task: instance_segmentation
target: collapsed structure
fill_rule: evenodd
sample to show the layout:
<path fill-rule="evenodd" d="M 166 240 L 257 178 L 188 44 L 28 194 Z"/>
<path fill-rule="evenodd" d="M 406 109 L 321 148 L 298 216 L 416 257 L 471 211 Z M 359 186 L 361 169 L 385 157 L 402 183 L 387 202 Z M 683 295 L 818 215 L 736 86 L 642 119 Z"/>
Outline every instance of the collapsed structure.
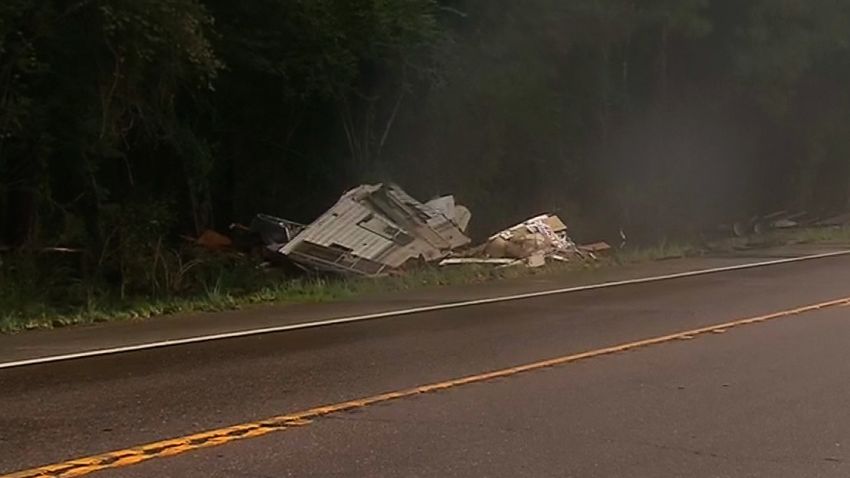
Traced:
<path fill-rule="evenodd" d="M 411 263 L 437 263 L 443 266 L 477 264 L 504 267 L 516 266 L 539 267 L 550 261 L 568 262 L 594 260 L 595 253 L 611 249 L 605 242 L 583 247 L 578 245 L 568 236 L 567 227 L 558 216 L 547 214 L 537 216 L 491 236 L 485 243 L 471 248 L 471 239 L 466 233 L 471 217 L 470 209 L 456 203 L 452 195 L 443 196 L 424 203 L 416 200 L 395 184 L 360 185 L 343 194 L 333 206 L 309 225 L 305 225 L 263 214 L 257 215 L 249 228 L 276 257 L 281 257 L 305 270 L 372 277 L 394 272 Z"/>
<path fill-rule="evenodd" d="M 263 223 L 268 227 L 278 221 L 279 229 L 266 232 L 270 249 L 282 254 L 301 267 L 321 271 L 368 276 L 377 276 L 399 268 L 411 261 L 433 262 L 447 257 L 452 251 L 468 245 L 471 241 L 465 232 L 471 217 L 469 209 L 456 204 L 453 196 L 444 196 L 423 204 L 392 183 L 360 186 L 344 194 L 336 204 L 312 223 L 306 226 L 265 216 Z"/>
<path fill-rule="evenodd" d="M 529 267 L 540 267 L 551 261 L 569 262 L 575 260 L 590 260 L 595 258 L 593 252 L 578 246 L 567 234 L 567 227 L 557 215 L 544 214 L 534 217 L 491 236 L 483 246 L 472 251 L 471 257 L 451 258 L 442 261 L 440 265 L 479 264 L 487 264 L 496 266 L 507 267 L 524 264 Z"/>

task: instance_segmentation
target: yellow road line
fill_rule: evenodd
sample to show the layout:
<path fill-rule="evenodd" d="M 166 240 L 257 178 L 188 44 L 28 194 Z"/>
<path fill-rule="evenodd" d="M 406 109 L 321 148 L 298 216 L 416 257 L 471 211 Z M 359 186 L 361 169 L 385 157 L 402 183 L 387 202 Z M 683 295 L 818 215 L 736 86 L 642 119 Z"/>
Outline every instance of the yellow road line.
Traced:
<path fill-rule="evenodd" d="M 102 470 L 120 468 L 136 464 L 152 459 L 178 455 L 196 450 L 223 445 L 238 440 L 260 437 L 277 431 L 308 425 L 315 419 L 421 394 L 430 393 L 533 371 L 678 340 L 689 340 L 708 334 L 724 333 L 733 328 L 760 323 L 828 308 L 850 306 L 850 297 L 841 299 L 785 310 L 765 315 L 753 317 L 604 348 L 450 380 L 319 407 L 257 421 L 199 433 L 78 459 L 4 475 L 0 478 L 67 478 L 78 477 Z"/>

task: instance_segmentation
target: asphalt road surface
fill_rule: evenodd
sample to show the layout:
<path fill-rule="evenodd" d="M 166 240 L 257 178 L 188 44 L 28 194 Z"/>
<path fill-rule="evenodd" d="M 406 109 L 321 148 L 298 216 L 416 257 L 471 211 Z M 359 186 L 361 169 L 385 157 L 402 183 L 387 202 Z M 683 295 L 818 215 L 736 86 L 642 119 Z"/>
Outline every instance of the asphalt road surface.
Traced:
<path fill-rule="evenodd" d="M 850 297 L 850 256 L 705 276 L 423 314 L 401 320 L 392 319 L 162 349 L 0 371 L 0 475 L 57 463 L 28 476 L 179 477 L 471 476 L 518 477 L 850 477 L 850 308 L 833 301 Z M 430 393 L 409 392 L 318 411 L 314 408 L 429 384 L 440 384 Z M 756 317 L 767 320 L 675 336 L 646 343 L 634 342 Z M 525 370 L 513 367 L 586 352 L 587 356 Z M 68 462 L 73 459 L 117 451 L 108 459 Z M 493 370 L 505 370 L 497 379 L 479 375 Z M 215 437 L 180 438 L 210 430 Z M 828 302 L 821 310 L 794 310 Z M 172 439 L 144 450 L 138 446 Z M 470 375 L 468 382 L 445 382 Z"/>

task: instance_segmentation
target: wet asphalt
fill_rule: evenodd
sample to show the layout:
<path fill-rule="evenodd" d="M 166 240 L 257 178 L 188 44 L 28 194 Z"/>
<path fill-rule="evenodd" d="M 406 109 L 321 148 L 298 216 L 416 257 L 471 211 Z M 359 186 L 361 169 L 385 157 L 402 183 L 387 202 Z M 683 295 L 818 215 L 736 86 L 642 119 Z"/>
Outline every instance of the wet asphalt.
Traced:
<path fill-rule="evenodd" d="M 804 314 L 688 341 L 680 341 L 385 404 L 318 420 L 308 426 L 93 475 L 109 477 L 459 476 L 814 477 L 850 477 L 850 307 Z M 416 315 L 410 317 L 268 335 L 0 371 L 0 474 L 356 398 L 844 297 L 850 296 L 850 256 L 670 281 Z"/>

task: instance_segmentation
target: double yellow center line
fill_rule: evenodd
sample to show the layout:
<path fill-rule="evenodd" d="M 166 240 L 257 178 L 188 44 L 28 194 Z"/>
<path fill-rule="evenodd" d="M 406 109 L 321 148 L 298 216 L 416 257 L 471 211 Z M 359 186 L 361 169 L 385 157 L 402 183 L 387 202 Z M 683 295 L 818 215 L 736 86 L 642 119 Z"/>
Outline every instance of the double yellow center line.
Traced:
<path fill-rule="evenodd" d="M 97 471 L 125 467 L 153 459 L 178 455 L 200 449 L 219 446 L 235 441 L 263 436 L 272 433 L 310 424 L 315 419 L 363 408 L 386 402 L 516 375 L 531 371 L 558 366 L 597 357 L 625 352 L 640 348 L 716 333 L 721 333 L 733 328 L 755 324 L 830 308 L 850 305 L 850 297 L 737 320 L 710 326 L 555 358 L 421 386 L 323 406 L 257 421 L 146 444 L 125 449 L 40 467 L 1 476 L 0 478 L 69 478 L 83 476 Z"/>

